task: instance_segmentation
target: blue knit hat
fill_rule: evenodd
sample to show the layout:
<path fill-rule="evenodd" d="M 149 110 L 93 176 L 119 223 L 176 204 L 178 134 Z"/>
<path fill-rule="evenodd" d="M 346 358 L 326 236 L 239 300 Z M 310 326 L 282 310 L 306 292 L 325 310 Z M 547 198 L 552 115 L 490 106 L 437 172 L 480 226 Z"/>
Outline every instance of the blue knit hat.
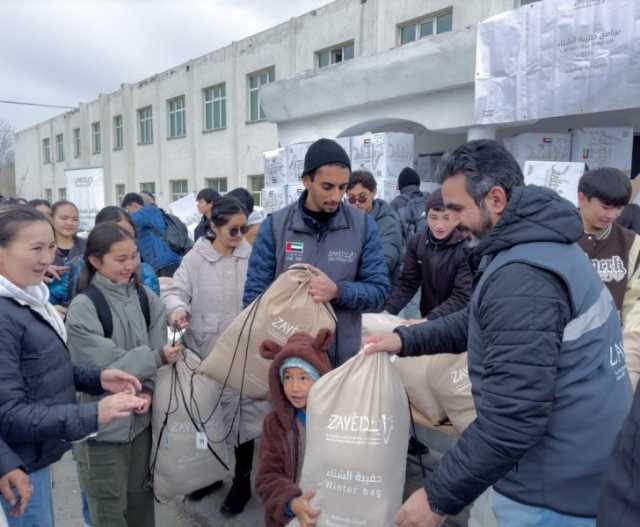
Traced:
<path fill-rule="evenodd" d="M 320 378 L 320 374 L 317 369 L 310 364 L 306 361 L 300 358 L 296 357 L 290 357 L 285 360 L 281 366 L 279 371 L 281 383 L 284 383 L 284 376 L 286 368 L 298 368 L 304 371 L 315 381 Z"/>

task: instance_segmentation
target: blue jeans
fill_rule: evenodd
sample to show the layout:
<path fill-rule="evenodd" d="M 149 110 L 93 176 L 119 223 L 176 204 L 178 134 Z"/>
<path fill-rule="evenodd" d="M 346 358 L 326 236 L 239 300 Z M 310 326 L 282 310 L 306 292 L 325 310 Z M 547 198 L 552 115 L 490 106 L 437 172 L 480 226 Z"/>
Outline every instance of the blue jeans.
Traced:
<path fill-rule="evenodd" d="M 55 527 L 54 516 L 51 476 L 51 467 L 49 466 L 29 474 L 30 482 L 33 488 L 33 494 L 25 512 L 22 516 L 16 517 L 10 515 L 11 506 L 1 496 L 0 499 L 10 527 Z"/>
<path fill-rule="evenodd" d="M 494 491 L 493 494 L 493 510 L 497 519 L 497 523 L 499 527 L 596 527 L 596 518 L 585 518 L 565 515 L 548 509 L 526 505 L 514 501 Z"/>

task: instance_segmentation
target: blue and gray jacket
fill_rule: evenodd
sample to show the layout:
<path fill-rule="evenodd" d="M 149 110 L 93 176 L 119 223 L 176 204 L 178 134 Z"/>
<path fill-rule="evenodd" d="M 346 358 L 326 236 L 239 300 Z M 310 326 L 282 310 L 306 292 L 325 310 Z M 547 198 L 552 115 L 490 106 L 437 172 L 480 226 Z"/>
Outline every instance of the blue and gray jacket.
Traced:
<path fill-rule="evenodd" d="M 341 364 L 358 353 L 361 341 L 361 313 L 380 311 L 390 288 L 390 284 L 381 241 L 375 221 L 369 216 L 354 208 L 342 203 L 327 225 L 321 225 L 303 211 L 303 204 L 306 197 L 306 191 L 297 202 L 286 207 L 269 216 L 261 225 L 250 258 L 243 300 L 245 307 L 266 290 L 279 275 L 293 264 L 306 263 L 313 265 L 329 276 L 338 286 L 338 297 L 332 301 L 337 317 L 336 344 L 332 354 L 332 362 L 334 366 Z"/>
<path fill-rule="evenodd" d="M 600 483 L 617 436 L 631 405 L 631 388 L 625 363 L 620 323 L 613 299 L 576 242 L 582 237 L 582 222 L 574 206 L 548 189 L 531 186 L 514 188 L 508 205 L 496 226 L 472 253 L 472 268 L 476 270 L 476 282 L 470 305 L 464 310 L 415 327 L 395 329 L 402 339 L 404 354 L 457 353 L 468 349 L 469 370 L 477 417 L 424 483 L 432 508 L 448 514 L 456 514 L 492 484 L 497 492 L 520 503 L 550 509 L 566 515 L 588 517 L 596 516 Z"/>

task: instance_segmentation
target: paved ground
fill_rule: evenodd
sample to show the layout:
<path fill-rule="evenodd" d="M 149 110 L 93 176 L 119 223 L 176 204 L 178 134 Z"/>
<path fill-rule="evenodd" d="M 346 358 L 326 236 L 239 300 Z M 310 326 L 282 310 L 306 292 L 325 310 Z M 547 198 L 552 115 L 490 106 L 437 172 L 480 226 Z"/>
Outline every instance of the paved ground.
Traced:
<path fill-rule="evenodd" d="M 263 525 L 263 511 L 258 499 L 254 496 L 243 513 L 237 517 L 230 519 L 220 514 L 219 507 L 230 486 L 228 481 L 224 488 L 198 502 L 160 504 L 156 505 L 156 527 L 257 527 Z M 83 527 L 80 494 L 75 465 L 68 453 L 61 461 L 54 466 L 54 493 L 57 527 Z M 427 468 L 431 468 L 441 454 L 450 444 L 450 440 L 439 434 L 420 435 L 431 446 L 432 451 L 424 460 Z M 409 462 L 407 469 L 407 487 L 404 492 L 408 495 L 420 486 L 421 471 L 418 465 Z M 449 520 L 447 525 L 451 527 L 468 527 L 468 512 L 461 515 Z"/>

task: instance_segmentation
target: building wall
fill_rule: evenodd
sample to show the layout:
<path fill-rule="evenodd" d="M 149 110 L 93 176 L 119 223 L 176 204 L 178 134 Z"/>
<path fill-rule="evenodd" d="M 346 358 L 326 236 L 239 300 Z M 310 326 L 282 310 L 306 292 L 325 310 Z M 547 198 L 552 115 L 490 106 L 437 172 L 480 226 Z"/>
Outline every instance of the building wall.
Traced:
<path fill-rule="evenodd" d="M 100 94 L 96 100 L 80 104 L 78 108 L 18 133 L 16 143 L 16 176 L 18 191 L 29 198 L 44 196 L 46 189 L 51 187 L 54 199 L 58 199 L 58 189 L 65 186 L 64 169 L 104 167 L 107 203 L 115 203 L 115 184 L 125 184 L 125 191 L 139 191 L 141 182 L 155 182 L 158 201 L 163 205 L 170 201 L 170 180 L 188 179 L 190 192 L 202 188 L 206 178 L 227 177 L 229 188 L 247 184 L 247 177 L 263 173 L 262 152 L 298 140 L 337 135 L 358 123 L 377 118 L 412 119 L 422 124 L 437 121 L 442 128 L 453 129 L 467 125 L 473 93 L 456 88 L 451 92 L 399 102 L 393 100 L 372 106 L 359 108 L 342 116 L 327 116 L 279 127 L 267 121 L 248 123 L 248 74 L 270 67 L 275 68 L 276 82 L 316 69 L 316 52 L 339 44 L 354 41 L 355 58 L 381 54 L 399 45 L 399 24 L 448 9 L 453 11 L 453 33 L 470 31 L 469 27 L 489 16 L 514 7 L 516 0 L 337 0 L 328 5 L 134 84 L 125 84 L 113 94 Z M 225 129 L 204 132 L 203 88 L 226 82 L 227 124 Z M 186 134 L 185 138 L 167 139 L 167 99 L 185 95 L 186 107 Z M 153 109 L 153 145 L 138 145 L 137 109 L 150 105 Z M 448 136 L 433 136 L 430 143 L 425 133 L 418 142 L 424 150 L 438 150 L 456 140 L 455 130 Z M 124 121 L 124 149 L 113 151 L 113 117 L 122 114 Z M 91 123 L 100 121 L 102 134 L 102 154 L 92 152 Z M 57 162 L 55 136 L 64 133 L 65 161 Z M 79 158 L 73 158 L 73 128 L 81 129 L 81 150 Z M 43 163 L 42 140 L 50 137 L 52 163 Z M 337 67 L 349 68 L 350 62 Z M 371 82 L 387 82 L 383 78 Z"/>

